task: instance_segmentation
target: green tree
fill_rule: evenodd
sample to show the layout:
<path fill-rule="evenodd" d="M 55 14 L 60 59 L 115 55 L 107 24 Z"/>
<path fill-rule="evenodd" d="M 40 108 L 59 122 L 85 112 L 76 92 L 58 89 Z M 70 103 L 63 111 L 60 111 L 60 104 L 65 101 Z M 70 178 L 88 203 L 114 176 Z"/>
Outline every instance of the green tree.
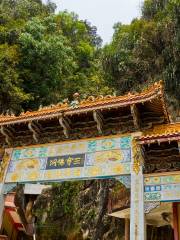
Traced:
<path fill-rule="evenodd" d="M 112 42 L 104 47 L 102 55 L 102 64 L 104 72 L 104 76 L 107 84 L 114 87 L 120 94 L 130 91 L 138 90 L 155 81 L 163 79 L 165 84 L 165 88 L 169 97 L 170 102 L 174 104 L 175 107 L 179 108 L 180 96 L 180 70 L 180 44 L 179 46 L 180 39 L 180 0 L 146 0 L 142 8 L 142 18 L 133 20 L 131 24 L 129 25 L 116 24 Z"/>
<path fill-rule="evenodd" d="M 0 112 L 13 111 L 17 113 L 22 111 L 22 106 L 24 103 L 28 103 L 28 101 L 32 100 L 32 95 L 25 91 L 23 83 L 24 83 L 24 79 L 21 78 L 19 70 L 19 65 L 21 57 L 19 41 L 19 37 L 24 28 L 26 22 L 33 18 L 37 16 L 42 17 L 47 16 L 54 11 L 54 5 L 50 2 L 46 5 L 38 0 L 1 0 L 0 3 L 0 106 L 1 104 Z"/>
<path fill-rule="evenodd" d="M 99 58 L 101 40 L 96 32 L 96 28 L 86 21 L 79 20 L 78 16 L 74 13 L 62 12 L 54 15 L 55 5 L 49 0 L 47 4 L 43 4 L 41 0 L 9 0 L 0 2 L 0 46 L 6 45 L 6 51 L 11 53 L 11 49 L 15 49 L 17 55 L 16 60 L 13 64 L 14 78 L 12 78 L 13 84 L 17 89 L 21 89 L 21 101 L 13 98 L 13 93 L 11 97 L 14 103 L 11 108 L 17 113 L 23 108 L 24 110 L 37 108 L 41 105 L 47 105 L 61 101 L 65 98 L 71 98 L 74 93 L 78 91 L 83 97 L 86 94 L 95 94 L 106 93 L 110 90 L 106 86 L 101 74 L 102 70 Z M 8 77 L 5 68 L 2 73 L 4 77 L 4 82 Z M 8 109 L 5 104 L 4 109 Z M 3 50 L 2 52 L 2 60 L 3 58 Z"/>
<path fill-rule="evenodd" d="M 10 114 L 12 112 L 14 111 L 18 111 L 22 110 L 21 108 L 21 104 L 25 101 L 29 100 L 30 96 L 26 93 L 24 91 L 22 87 L 21 86 L 21 80 L 18 73 L 17 68 L 17 64 L 19 56 L 17 50 L 17 46 L 11 46 L 11 47 L 6 44 L 1 44 L 0 47 L 0 104 L 0 111 L 1 113 L 5 113 L 8 108 Z"/>
<path fill-rule="evenodd" d="M 18 41 L 20 54 L 19 67 L 20 78 L 23 79 L 23 89 L 32 96 L 31 101 L 24 105 L 25 108 L 35 108 L 40 105 L 45 105 L 58 102 L 68 97 L 71 98 L 73 94 L 77 91 L 83 94 L 89 94 L 103 92 L 107 92 L 108 88 L 103 85 L 103 79 L 99 78 L 100 74 L 100 71 L 97 66 L 99 63 L 97 56 L 99 44 L 98 38 L 96 34 L 89 33 L 90 25 L 82 21 L 80 21 L 76 15 L 72 13 L 63 12 L 57 15 L 53 15 L 43 18 L 34 18 L 30 21 L 28 21 L 20 35 Z M 97 40 L 98 44 L 94 44 Z"/>
<path fill-rule="evenodd" d="M 67 38 L 65 38 L 59 30 L 56 30 L 56 24 L 54 21 L 53 17 L 49 17 L 42 20 L 34 19 L 26 24 L 24 31 L 20 35 L 19 40 L 20 48 L 20 52 L 21 56 L 19 64 L 19 70 L 21 77 L 23 80 L 23 87 L 25 91 L 32 95 L 32 105 L 38 106 L 39 104 L 46 105 L 52 103 L 56 103 L 65 96 L 66 86 L 66 82 L 71 81 L 73 73 L 76 68 L 76 64 L 74 60 L 74 53 L 71 47 L 69 46 Z"/>

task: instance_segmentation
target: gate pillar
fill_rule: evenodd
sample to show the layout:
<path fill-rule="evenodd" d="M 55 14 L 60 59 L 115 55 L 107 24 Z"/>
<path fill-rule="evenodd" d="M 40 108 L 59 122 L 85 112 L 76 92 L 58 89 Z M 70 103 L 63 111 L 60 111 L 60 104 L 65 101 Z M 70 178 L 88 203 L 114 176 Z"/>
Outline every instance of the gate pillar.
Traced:
<path fill-rule="evenodd" d="M 0 165 L 0 230 L 1 228 L 1 227 L 3 219 L 4 203 L 4 183 L 6 174 L 10 159 L 12 151 L 12 149 L 8 148 L 10 149 L 3 150 L 5 149 L 0 149 L 0 156 L 1 160 Z"/>
<path fill-rule="evenodd" d="M 144 180 L 143 176 L 142 167 L 143 160 L 140 148 L 139 147 L 136 143 L 134 139 L 132 144 L 133 150 L 133 159 L 131 167 L 131 200 L 130 221 L 130 240 L 145 240 L 146 238 L 145 222 L 144 207 Z"/>
<path fill-rule="evenodd" d="M 0 183 L 0 230 L 1 228 L 3 217 L 4 204 L 4 200 L 3 189 L 3 185 L 4 184 Z"/>

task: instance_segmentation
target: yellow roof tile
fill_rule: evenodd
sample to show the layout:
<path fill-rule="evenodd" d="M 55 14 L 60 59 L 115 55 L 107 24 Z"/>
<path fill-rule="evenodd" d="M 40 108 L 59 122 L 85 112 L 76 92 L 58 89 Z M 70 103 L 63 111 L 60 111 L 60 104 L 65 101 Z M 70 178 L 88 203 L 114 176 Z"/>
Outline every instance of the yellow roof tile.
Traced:
<path fill-rule="evenodd" d="M 127 106 L 133 104 L 142 102 L 149 101 L 159 96 L 164 109 L 164 113 L 167 119 L 169 118 L 167 112 L 164 100 L 163 91 L 163 85 L 161 80 L 160 82 L 156 83 L 146 90 L 141 93 L 129 94 L 122 96 L 102 96 L 96 97 L 91 96 L 86 99 L 81 101 L 74 107 L 70 104 L 66 103 L 62 103 L 41 108 L 36 111 L 29 111 L 22 113 L 18 116 L 8 116 L 0 115 L 0 125 L 29 121 L 36 119 L 43 119 L 61 115 L 63 113 L 68 115 L 84 112 L 86 112 L 98 109 L 108 109 L 114 107 L 120 107 Z"/>

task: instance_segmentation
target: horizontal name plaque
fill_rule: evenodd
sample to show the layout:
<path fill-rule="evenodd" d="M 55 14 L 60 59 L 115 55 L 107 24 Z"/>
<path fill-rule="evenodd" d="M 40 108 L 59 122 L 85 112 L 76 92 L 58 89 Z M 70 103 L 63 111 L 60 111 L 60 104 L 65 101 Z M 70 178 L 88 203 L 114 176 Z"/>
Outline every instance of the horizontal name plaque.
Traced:
<path fill-rule="evenodd" d="M 131 143 L 132 139 L 131 136 L 114 136 L 112 137 L 106 137 L 91 139 L 66 142 L 51 144 L 39 145 L 21 148 L 14 148 L 11 157 L 5 181 L 6 183 L 23 182 L 64 181 L 70 179 L 78 179 L 101 178 L 130 174 L 130 167 L 132 155 L 131 150 Z"/>
<path fill-rule="evenodd" d="M 77 154 L 75 155 L 68 155 L 62 156 L 48 157 L 47 160 L 46 169 L 57 169 L 68 168 L 79 167 L 83 167 L 84 165 L 85 158 L 85 154 Z"/>

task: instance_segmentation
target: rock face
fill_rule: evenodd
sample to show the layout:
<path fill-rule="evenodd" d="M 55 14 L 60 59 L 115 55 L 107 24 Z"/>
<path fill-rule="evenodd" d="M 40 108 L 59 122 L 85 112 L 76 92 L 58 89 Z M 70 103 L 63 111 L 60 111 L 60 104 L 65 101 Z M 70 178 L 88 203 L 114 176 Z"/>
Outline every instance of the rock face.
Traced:
<path fill-rule="evenodd" d="M 124 221 L 120 219 L 108 216 L 108 206 L 111 198 L 117 194 L 117 190 L 119 196 L 119 189 L 123 192 L 125 191 L 123 186 L 119 187 L 120 184 L 114 180 L 91 180 L 93 181 L 73 182 L 69 182 L 57 184 L 51 189 L 44 192 L 38 198 L 35 204 L 34 211 L 37 217 L 37 239 L 62 240 L 119 240 L 123 240 L 124 230 Z"/>
<path fill-rule="evenodd" d="M 125 188 L 122 184 L 115 180 L 110 179 L 108 180 L 91 180 L 79 182 L 66 182 L 52 185 L 54 186 L 50 189 L 46 189 L 36 200 L 33 198 L 34 204 L 32 204 L 32 198 L 24 199 L 22 192 L 22 188 L 17 188 L 17 199 L 21 206 L 26 202 L 24 210 L 25 210 L 26 220 L 35 215 L 37 218 L 36 226 L 37 240 L 124 240 L 124 236 L 125 228 L 124 221 L 125 220 L 109 216 L 108 214 L 130 206 L 130 191 Z M 147 239 L 166 240 L 173 239 L 173 230 L 171 226 L 164 226 L 158 228 L 154 226 L 148 225 L 147 230 Z"/>

